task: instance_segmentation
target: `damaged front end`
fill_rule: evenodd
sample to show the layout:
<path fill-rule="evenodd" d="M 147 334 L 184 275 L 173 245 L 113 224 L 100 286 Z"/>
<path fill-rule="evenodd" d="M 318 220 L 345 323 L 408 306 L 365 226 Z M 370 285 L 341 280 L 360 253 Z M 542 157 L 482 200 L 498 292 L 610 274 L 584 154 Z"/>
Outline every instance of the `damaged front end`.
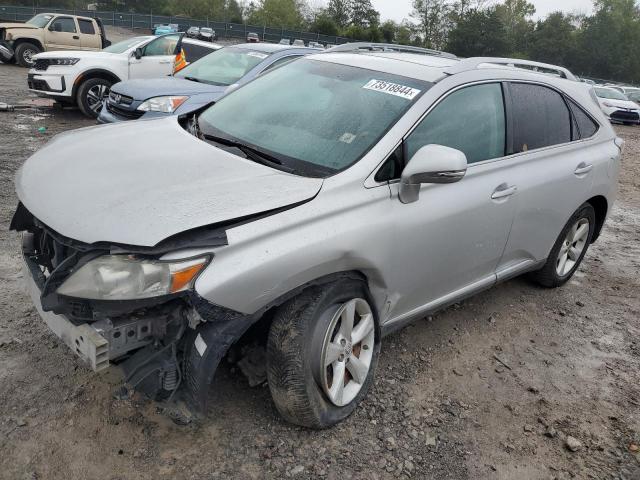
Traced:
<path fill-rule="evenodd" d="M 64 237 L 37 220 L 21 203 L 11 223 L 11 229 L 23 232 L 24 276 L 34 303 L 40 314 L 52 331 L 95 371 L 103 370 L 113 363 L 121 367 L 125 377 L 125 386 L 145 393 L 153 399 L 170 401 L 183 400 L 194 414 L 206 410 L 208 389 L 218 364 L 231 344 L 235 342 L 253 322 L 253 318 L 212 304 L 197 294 L 193 288 L 197 276 L 211 262 L 212 254 L 175 261 L 162 261 L 161 255 L 180 248 L 206 245 L 214 247 L 226 244 L 224 231 L 204 229 L 196 234 L 191 233 L 186 242 L 174 237 L 152 248 L 107 244 L 87 244 Z"/>

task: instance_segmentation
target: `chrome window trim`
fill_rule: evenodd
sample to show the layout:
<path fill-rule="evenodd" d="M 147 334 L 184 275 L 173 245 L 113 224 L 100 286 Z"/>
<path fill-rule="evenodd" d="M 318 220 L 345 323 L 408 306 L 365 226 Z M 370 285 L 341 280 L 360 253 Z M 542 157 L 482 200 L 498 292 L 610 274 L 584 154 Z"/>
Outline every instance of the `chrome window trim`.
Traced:
<path fill-rule="evenodd" d="M 554 90 L 563 97 L 572 101 L 591 119 L 599 126 L 596 132 L 590 137 L 554 145 L 542 147 L 525 152 L 521 152 L 469 164 L 468 169 L 500 161 L 509 160 L 534 153 L 543 152 L 553 149 L 566 147 L 592 141 L 598 137 L 602 129 L 602 124 L 580 106 L 580 102 L 556 87 L 542 81 L 523 79 L 495 78 L 468 82 L 457 86 L 449 90 L 432 103 L 426 111 L 415 123 L 403 137 L 375 168 L 365 180 L 364 184 L 365 188 L 371 188 L 385 184 L 391 184 L 400 180 L 396 179 L 390 181 L 380 182 L 376 181 L 374 177 L 387 160 L 395 151 L 413 132 L 419 125 L 433 110 L 436 107 L 450 95 L 459 90 L 465 88 L 478 85 L 494 83 L 523 83 L 542 86 Z M 573 120 L 574 116 L 569 105 L 566 105 Z M 505 134 L 507 133 L 505 125 Z"/>

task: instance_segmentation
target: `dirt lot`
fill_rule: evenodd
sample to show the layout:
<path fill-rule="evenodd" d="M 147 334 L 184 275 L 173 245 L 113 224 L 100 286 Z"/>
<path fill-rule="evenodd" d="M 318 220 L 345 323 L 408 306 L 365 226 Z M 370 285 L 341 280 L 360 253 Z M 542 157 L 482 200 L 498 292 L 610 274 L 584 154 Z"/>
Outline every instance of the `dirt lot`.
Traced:
<path fill-rule="evenodd" d="M 111 396 L 121 377 L 116 369 L 97 375 L 85 368 L 42 322 L 23 291 L 17 235 L 7 230 L 17 201 L 13 190 L 13 175 L 27 157 L 57 133 L 93 124 L 73 111 L 55 112 L 42 110 L 0 114 L 0 452 L 0 477 L 8 479 L 114 479 L 319 478 L 550 479 L 555 478 L 640 479 L 640 421 L 640 147 L 640 128 L 618 128 L 627 144 L 622 172 L 620 199 L 598 243 L 590 250 L 580 272 L 566 287 L 551 291 L 537 288 L 523 279 L 514 280 L 412 326 L 385 340 L 374 389 L 352 417 L 330 431 L 309 431 L 282 423 L 265 387 L 251 388 L 233 366 L 223 365 L 211 393 L 213 409 L 206 421 L 181 428 L 157 412 L 153 403 L 138 399 L 122 401 Z M 0 101 L 21 102 L 27 98 L 25 69 L 0 64 Z M 574 453 L 565 446 L 568 434 L 582 444 Z"/>

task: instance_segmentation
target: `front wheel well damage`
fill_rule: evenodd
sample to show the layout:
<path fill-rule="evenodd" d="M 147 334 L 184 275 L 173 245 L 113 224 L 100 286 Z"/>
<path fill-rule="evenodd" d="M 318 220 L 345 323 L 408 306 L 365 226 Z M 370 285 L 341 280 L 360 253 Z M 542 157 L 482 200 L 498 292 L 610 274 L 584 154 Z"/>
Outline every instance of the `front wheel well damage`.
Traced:
<path fill-rule="evenodd" d="M 310 288 L 321 286 L 346 278 L 359 280 L 369 285 L 367 277 L 361 271 L 354 270 L 330 274 L 305 283 L 281 296 L 252 315 L 243 315 L 212 304 L 201 298 L 195 299 L 194 307 L 205 321 L 185 335 L 184 346 L 184 380 L 187 387 L 186 398 L 188 404 L 196 412 L 202 414 L 206 412 L 207 407 L 208 391 L 220 361 L 230 352 L 236 353 L 245 345 L 256 343 L 261 346 L 266 344 L 271 324 L 278 309 L 288 301 Z"/>

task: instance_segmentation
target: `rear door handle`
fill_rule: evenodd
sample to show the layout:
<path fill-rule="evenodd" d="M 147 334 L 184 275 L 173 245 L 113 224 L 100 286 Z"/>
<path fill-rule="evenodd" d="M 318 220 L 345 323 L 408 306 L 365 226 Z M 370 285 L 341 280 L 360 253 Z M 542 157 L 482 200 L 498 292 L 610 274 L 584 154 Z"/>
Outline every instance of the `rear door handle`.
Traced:
<path fill-rule="evenodd" d="M 509 197 L 513 195 L 517 192 L 517 186 L 509 186 L 505 183 L 498 186 L 491 196 L 492 199 L 495 200 L 504 198 Z"/>
<path fill-rule="evenodd" d="M 574 172 L 576 176 L 577 175 L 583 175 L 588 173 L 593 169 L 593 165 L 591 164 L 587 165 L 586 163 L 582 162 L 577 167 Z"/>

